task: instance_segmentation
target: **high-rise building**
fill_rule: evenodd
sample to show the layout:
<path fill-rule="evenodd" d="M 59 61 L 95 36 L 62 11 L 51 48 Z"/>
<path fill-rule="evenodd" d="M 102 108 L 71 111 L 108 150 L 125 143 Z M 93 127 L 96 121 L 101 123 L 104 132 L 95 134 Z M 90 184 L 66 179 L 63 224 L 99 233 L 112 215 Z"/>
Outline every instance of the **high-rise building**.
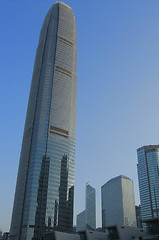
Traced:
<path fill-rule="evenodd" d="M 84 211 L 77 215 L 77 232 L 84 231 L 87 229 L 91 229 L 95 230 L 96 228 L 96 195 L 95 190 L 91 185 L 87 183 L 86 186 L 86 209 Z"/>
<path fill-rule="evenodd" d="M 135 206 L 134 191 L 134 187 L 133 182 L 130 178 L 121 175 L 112 179 L 105 184 L 101 187 L 102 203 L 102 225 L 103 229 L 104 229 L 109 226 L 119 225 L 122 226 L 129 226 L 136 227 L 136 221 Z"/>
<path fill-rule="evenodd" d="M 157 218 L 158 220 L 159 216 L 159 145 L 151 145 L 147 146 L 144 146 L 138 149 L 137 148 L 138 163 L 137 168 L 138 166 L 138 172 L 139 188 L 140 194 L 141 208 L 141 212 L 142 220 L 144 221 Z"/>
<path fill-rule="evenodd" d="M 67 5 L 58 0 L 50 9 L 45 18 L 41 31 L 36 55 L 28 106 L 25 125 L 18 174 L 15 195 L 11 224 L 10 235 L 10 240 L 33 240 L 40 239 L 42 233 L 54 229 L 62 231 L 71 232 L 73 223 L 74 176 L 75 154 L 76 110 L 77 81 L 76 70 L 77 61 L 76 32 L 75 20 L 72 9 Z"/>
<path fill-rule="evenodd" d="M 135 206 L 136 216 L 136 220 L 137 226 L 138 228 L 142 228 L 142 223 L 141 210 L 141 205 L 137 206 Z"/>

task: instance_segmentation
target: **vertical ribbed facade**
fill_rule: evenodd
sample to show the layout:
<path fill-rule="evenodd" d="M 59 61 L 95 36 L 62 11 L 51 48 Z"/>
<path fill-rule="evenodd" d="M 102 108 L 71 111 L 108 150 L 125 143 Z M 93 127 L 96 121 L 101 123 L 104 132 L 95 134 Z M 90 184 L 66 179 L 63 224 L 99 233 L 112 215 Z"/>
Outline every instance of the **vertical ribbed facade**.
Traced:
<path fill-rule="evenodd" d="M 101 187 L 102 205 L 102 226 L 104 230 L 107 227 L 116 225 L 125 226 L 129 226 L 136 227 L 136 220 L 135 205 L 134 188 L 133 181 L 129 178 L 125 176 L 121 175 L 112 179 L 105 184 Z"/>
<path fill-rule="evenodd" d="M 73 208 L 74 186 L 75 145 L 76 111 L 77 80 L 76 71 L 77 59 L 76 32 L 75 19 L 71 8 L 62 2 L 56 2 L 50 9 L 45 18 L 41 31 L 36 56 L 31 87 L 26 118 L 20 160 L 16 188 L 12 217 L 10 233 L 10 239 L 17 240 L 35 240 L 40 238 L 43 232 L 50 231 L 54 229 L 62 231 L 71 232 L 73 223 Z"/>
<path fill-rule="evenodd" d="M 142 219 L 143 221 L 152 219 L 159 218 L 159 145 L 151 145 L 147 146 L 144 146 L 138 149 L 137 148 L 138 164 L 138 172 L 139 188 L 140 192 L 141 210 Z"/>

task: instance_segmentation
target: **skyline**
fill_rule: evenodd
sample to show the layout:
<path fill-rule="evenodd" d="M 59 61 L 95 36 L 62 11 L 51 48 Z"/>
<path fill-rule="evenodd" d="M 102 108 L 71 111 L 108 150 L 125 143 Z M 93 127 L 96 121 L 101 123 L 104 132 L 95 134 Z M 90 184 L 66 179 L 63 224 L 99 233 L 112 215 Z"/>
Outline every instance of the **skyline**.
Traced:
<path fill-rule="evenodd" d="M 100 187 L 112 178 L 122 174 L 130 178 L 134 181 L 136 205 L 139 201 L 137 170 L 137 156 L 136 149 L 142 146 L 152 144 L 158 144 L 159 118 L 158 104 L 159 98 L 158 94 L 159 84 L 158 80 L 159 72 L 158 66 L 159 60 L 159 49 L 158 44 L 159 40 L 158 15 L 159 5 L 157 1 L 127 1 L 101 1 L 99 5 L 94 1 L 88 2 L 83 5 L 80 1 L 69 1 L 63 1 L 72 7 L 75 16 L 77 31 L 77 49 L 78 53 L 77 66 L 78 83 L 77 88 L 77 122 L 76 145 L 75 174 L 75 208 L 74 217 L 84 209 L 84 203 L 85 185 L 87 181 L 96 189 L 97 203 L 97 226 L 101 225 Z M 54 1 L 28 1 L 25 5 L 18 0 L 2 2 L 1 15 L 2 34 L 1 45 L 1 67 L 2 81 L 1 100 L 3 116 L 1 124 L 1 142 L 2 150 L 1 177 L 0 181 L 4 183 L 1 188 L 0 215 L 5 217 L 0 222 L 0 227 L 5 231 L 9 230 L 7 226 L 10 220 L 16 181 L 26 110 L 34 63 L 37 44 L 44 16 Z M 21 17 L 24 21 L 24 27 L 21 26 Z M 9 18 L 5 17 L 7 12 Z"/>

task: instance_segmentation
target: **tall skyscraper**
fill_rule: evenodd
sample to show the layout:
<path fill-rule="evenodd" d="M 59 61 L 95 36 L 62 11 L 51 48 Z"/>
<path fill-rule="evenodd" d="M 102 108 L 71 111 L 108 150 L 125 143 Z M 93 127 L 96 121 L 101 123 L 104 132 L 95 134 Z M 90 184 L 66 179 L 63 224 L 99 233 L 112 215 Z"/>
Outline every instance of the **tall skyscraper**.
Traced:
<path fill-rule="evenodd" d="M 36 55 L 28 106 L 25 124 L 16 188 L 12 217 L 10 233 L 10 239 L 15 240 L 36 240 L 40 238 L 42 233 L 54 229 L 62 231 L 71 232 L 73 223 L 74 174 L 75 154 L 76 107 L 77 83 L 76 68 L 77 62 L 76 39 L 76 32 L 75 19 L 71 8 L 58 0 L 50 9 L 45 18 L 41 31 Z"/>
<path fill-rule="evenodd" d="M 119 225 L 122 226 L 129 226 L 136 227 L 136 221 L 135 206 L 134 191 L 134 187 L 133 182 L 130 178 L 121 175 L 112 179 L 105 184 L 101 187 L 102 201 L 102 225 L 103 229 L 104 229 L 109 226 Z"/>
<path fill-rule="evenodd" d="M 83 231 L 90 228 L 95 230 L 96 228 L 96 195 L 95 190 L 91 185 L 87 183 L 86 186 L 86 209 L 84 211 L 77 215 L 77 232 Z"/>
<path fill-rule="evenodd" d="M 142 220 L 144 221 L 157 218 L 158 220 L 159 216 L 159 145 L 151 145 L 147 146 L 144 146 L 138 149 L 137 148 L 138 164 L 138 174 L 139 186 L 140 194 L 141 208 L 141 212 Z"/>

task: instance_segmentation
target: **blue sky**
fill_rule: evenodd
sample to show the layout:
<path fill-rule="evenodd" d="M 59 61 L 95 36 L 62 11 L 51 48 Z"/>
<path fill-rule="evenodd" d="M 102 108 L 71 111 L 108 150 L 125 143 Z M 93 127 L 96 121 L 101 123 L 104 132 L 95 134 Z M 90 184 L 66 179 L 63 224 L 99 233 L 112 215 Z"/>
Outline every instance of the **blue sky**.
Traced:
<path fill-rule="evenodd" d="M 100 189 L 102 185 L 113 177 L 123 174 L 131 178 L 134 182 L 136 204 L 139 204 L 136 149 L 144 145 L 153 144 L 159 144 L 159 35 L 159 0 L 103 0 L 99 1 L 91 0 L 84 1 L 80 0 L 65 0 L 64 2 L 72 7 L 76 19 L 77 31 L 78 63 L 77 125 L 76 148 L 75 193 L 75 218 L 78 213 L 84 210 L 85 204 L 85 187 L 87 180 L 96 189 L 97 201 L 97 226 L 101 226 L 101 206 Z M 0 93 L 1 115 L 0 123 L 1 169 L 0 180 L 1 186 L 0 209 L 0 227 L 4 232 L 9 230 L 17 173 L 25 118 L 30 86 L 35 56 L 40 31 L 45 16 L 48 10 L 54 2 L 49 0 L 29 0 L 25 1 L 17 0 L 10 0 L 1 2 L 0 15 L 0 27 L 1 31 L 0 48 L 1 57 L 0 61 L 1 83 Z"/>

